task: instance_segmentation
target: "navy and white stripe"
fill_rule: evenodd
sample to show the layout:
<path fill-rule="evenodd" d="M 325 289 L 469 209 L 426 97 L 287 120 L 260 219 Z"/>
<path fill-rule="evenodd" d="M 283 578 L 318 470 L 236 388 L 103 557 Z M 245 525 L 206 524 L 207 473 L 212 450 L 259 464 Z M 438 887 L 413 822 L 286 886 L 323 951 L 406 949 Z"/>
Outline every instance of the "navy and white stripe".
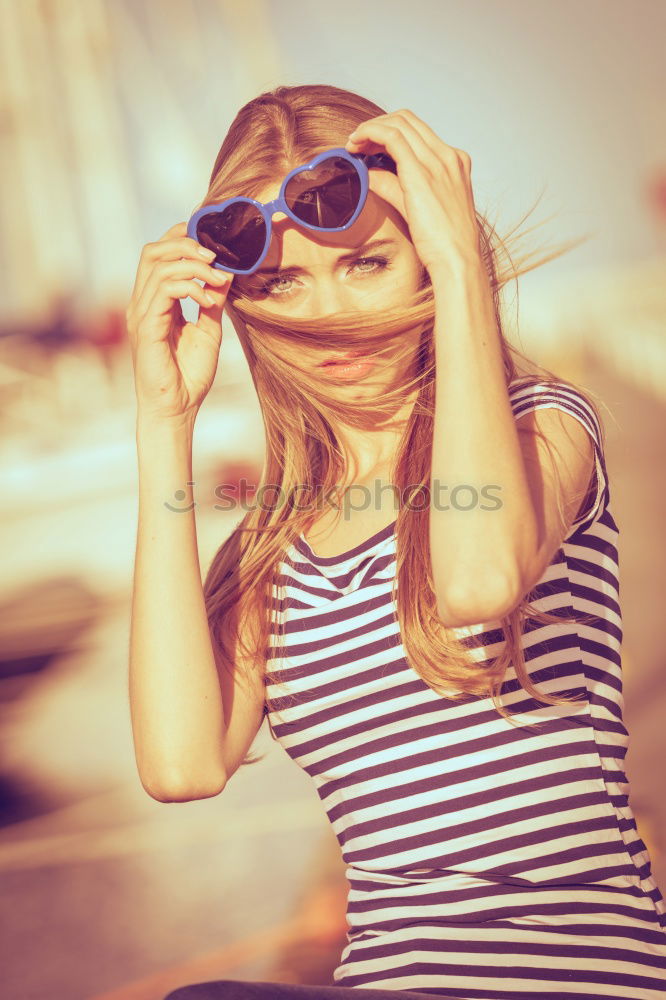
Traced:
<path fill-rule="evenodd" d="M 339 985 L 405 990 L 486 1000 L 555 997 L 599 999 L 666 997 L 666 909 L 633 817 L 624 765 L 627 743 L 623 709 L 617 527 L 612 515 L 600 428 L 594 411 L 577 389 L 522 379 L 509 386 L 515 419 L 535 408 L 553 406 L 573 414 L 587 429 L 596 445 L 595 492 L 531 594 L 535 607 L 555 613 L 585 612 L 599 617 L 589 625 L 527 623 L 521 641 L 532 682 L 548 693 L 578 693 L 585 699 L 568 705 L 547 706 L 526 695 L 510 667 L 502 687 L 503 703 L 518 723 L 541 723 L 537 729 L 512 726 L 495 711 L 491 699 L 471 695 L 458 702 L 435 693 L 406 662 L 390 590 L 395 571 L 395 521 L 338 557 L 318 557 L 301 535 L 288 549 L 274 580 L 271 641 L 266 678 L 266 709 L 272 731 L 286 751 L 312 778 L 342 850 L 348 882 L 348 939 L 333 978 Z M 496 655 L 504 638 L 499 620 L 457 630 L 477 660 Z"/>

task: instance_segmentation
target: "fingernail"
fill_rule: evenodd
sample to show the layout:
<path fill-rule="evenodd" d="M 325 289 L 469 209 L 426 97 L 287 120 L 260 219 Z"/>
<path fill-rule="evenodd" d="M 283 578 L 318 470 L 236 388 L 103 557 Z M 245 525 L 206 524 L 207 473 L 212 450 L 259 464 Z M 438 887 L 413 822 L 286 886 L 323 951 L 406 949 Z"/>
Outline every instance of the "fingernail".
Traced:
<path fill-rule="evenodd" d="M 200 255 L 208 260 L 212 260 L 216 255 L 214 251 L 201 247 L 200 247 L 198 251 Z"/>
<path fill-rule="evenodd" d="M 211 306 L 215 304 L 215 301 L 211 295 L 207 292 L 205 292 L 203 296 L 205 301 Z"/>

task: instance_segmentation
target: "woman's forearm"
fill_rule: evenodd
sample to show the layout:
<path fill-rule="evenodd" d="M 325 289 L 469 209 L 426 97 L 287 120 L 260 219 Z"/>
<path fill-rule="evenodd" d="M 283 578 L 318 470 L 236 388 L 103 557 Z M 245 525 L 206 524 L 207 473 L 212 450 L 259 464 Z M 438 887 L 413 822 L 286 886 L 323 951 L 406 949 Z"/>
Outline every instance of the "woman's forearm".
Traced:
<path fill-rule="evenodd" d="M 517 431 L 506 386 L 500 338 L 494 313 L 491 289 L 482 261 L 432 274 L 435 303 L 436 396 L 431 473 L 430 544 L 434 582 L 440 609 L 451 624 L 466 624 L 469 615 L 474 622 L 503 614 L 503 602 L 512 602 L 525 555 L 534 545 L 536 522 Z M 487 499 L 483 491 L 492 488 Z"/>
<path fill-rule="evenodd" d="M 153 797 L 166 801 L 216 795 L 224 786 L 223 742 L 224 732 L 222 697 L 205 609 L 192 496 L 192 421 L 151 421 L 138 416 L 136 433 L 139 473 L 139 500 L 129 652 L 129 695 L 135 752 L 141 783 Z M 176 490 L 184 491 L 184 500 L 176 499 Z"/>

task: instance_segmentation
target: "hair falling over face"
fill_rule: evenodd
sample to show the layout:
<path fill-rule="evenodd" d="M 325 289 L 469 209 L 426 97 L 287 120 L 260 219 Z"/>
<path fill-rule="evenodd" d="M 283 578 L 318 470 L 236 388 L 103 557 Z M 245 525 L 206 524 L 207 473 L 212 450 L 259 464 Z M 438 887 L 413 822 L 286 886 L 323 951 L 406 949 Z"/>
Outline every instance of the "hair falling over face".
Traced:
<path fill-rule="evenodd" d="M 286 548 L 305 527 L 310 515 L 303 510 L 303 495 L 312 497 L 332 491 L 340 482 L 342 449 L 335 430 L 341 423 L 360 430 L 374 430 L 412 402 L 393 464 L 394 485 L 400 497 L 429 484 L 434 410 L 435 363 L 433 342 L 434 300 L 426 269 L 419 286 L 399 307 L 336 314 L 324 320 L 276 315 L 231 286 L 226 308 L 238 335 L 255 386 L 265 429 L 265 459 L 258 489 L 268 484 L 285 502 L 250 509 L 216 553 L 205 577 L 204 592 L 210 629 L 217 656 L 226 669 L 252 671 L 263 677 L 272 623 L 270 611 L 275 572 Z M 567 619 L 536 610 L 526 600 L 502 621 L 505 639 L 501 653 L 481 666 L 472 659 L 463 629 L 446 628 L 437 613 L 430 563 L 427 510 L 402 509 L 397 512 L 395 604 L 407 660 L 429 686 L 451 698 L 490 695 L 498 712 L 515 726 L 499 699 L 503 679 L 510 664 L 525 690 L 539 702 L 554 705 L 577 700 L 541 693 L 529 680 L 520 640 L 524 619 L 559 623 L 584 620 L 586 615 Z M 290 170 L 327 148 L 345 145 L 349 133 L 366 120 L 386 112 L 380 106 L 352 92 L 328 85 L 283 86 L 259 95 L 239 110 L 218 152 L 203 205 L 239 194 L 254 198 Z M 510 281 L 579 245 L 584 238 L 558 246 L 547 253 L 526 252 L 514 263 L 508 249 L 522 238 L 515 233 L 529 213 L 501 240 L 492 224 L 477 211 L 480 245 L 491 285 L 507 383 L 524 374 L 543 380 L 563 378 L 534 363 L 508 342 L 503 331 L 501 291 Z M 358 351 L 373 359 L 380 373 L 389 364 L 403 376 L 380 392 L 363 394 L 362 405 L 331 389 L 331 378 L 317 377 L 310 368 L 286 361 L 274 345 L 289 344 L 295 355 L 316 345 L 335 355 Z"/>

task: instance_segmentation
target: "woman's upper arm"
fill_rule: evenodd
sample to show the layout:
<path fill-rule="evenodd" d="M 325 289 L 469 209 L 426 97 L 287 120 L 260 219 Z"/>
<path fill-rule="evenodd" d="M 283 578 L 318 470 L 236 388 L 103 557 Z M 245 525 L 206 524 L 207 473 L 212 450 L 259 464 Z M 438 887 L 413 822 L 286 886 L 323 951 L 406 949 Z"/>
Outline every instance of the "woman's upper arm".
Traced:
<path fill-rule="evenodd" d="M 225 731 L 223 737 L 223 758 L 227 782 L 242 763 L 259 731 L 263 722 L 265 703 L 265 688 L 263 679 L 249 661 L 249 656 L 246 660 L 239 649 L 234 646 L 233 664 L 222 663 L 220 651 L 216 648 L 215 655 L 223 703 L 223 711 Z M 253 640 L 257 635 L 256 629 L 252 633 Z"/>
<path fill-rule="evenodd" d="M 608 484 L 600 425 L 594 411 L 582 394 L 566 386 L 542 384 L 512 399 L 521 448 L 538 527 L 538 549 L 532 555 L 529 566 L 523 568 L 523 594 L 529 592 L 541 577 L 565 538 L 588 527 L 599 516 L 608 500 Z"/>
<path fill-rule="evenodd" d="M 539 382 L 512 388 L 510 396 L 518 431 L 531 435 L 538 431 L 546 436 L 550 444 L 555 446 L 553 454 L 558 461 L 558 470 L 564 471 L 564 478 L 575 479 L 575 490 L 581 497 L 570 519 L 570 526 L 578 529 L 583 526 L 588 527 L 599 515 L 608 503 L 609 493 L 602 429 L 597 414 L 581 391 L 562 382 L 548 383 Z M 548 469 L 551 462 L 547 446 L 540 445 L 540 467 Z M 569 489 L 569 500 L 576 502 Z M 581 475 L 587 482 L 581 483 Z M 527 440 L 524 436 L 521 445 Z"/>

